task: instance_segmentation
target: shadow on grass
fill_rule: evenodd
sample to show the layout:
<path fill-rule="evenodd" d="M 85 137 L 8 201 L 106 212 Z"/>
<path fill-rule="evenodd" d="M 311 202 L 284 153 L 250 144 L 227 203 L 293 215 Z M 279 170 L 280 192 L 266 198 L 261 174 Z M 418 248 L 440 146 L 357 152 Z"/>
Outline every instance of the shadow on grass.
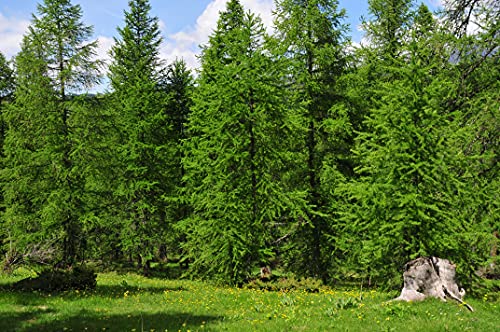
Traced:
<path fill-rule="evenodd" d="M 14 289 L 13 284 L 5 284 L 0 286 L 0 299 L 8 297 L 10 298 L 9 302 L 24 305 L 35 305 L 43 303 L 46 296 L 60 296 L 65 298 L 65 300 L 71 300 L 73 297 L 77 299 L 81 298 L 82 294 L 86 294 L 90 296 L 110 298 L 123 298 L 125 292 L 132 294 L 142 293 L 159 294 L 166 292 L 164 291 L 173 292 L 189 291 L 187 289 L 181 286 L 177 287 L 171 287 L 147 285 L 142 286 L 128 285 L 98 285 L 95 290 L 80 291 L 77 294 L 74 290 L 64 291 L 31 291 Z"/>
<path fill-rule="evenodd" d="M 23 291 L 11 290 L 13 289 L 6 286 L 0 288 L 0 306 L 5 303 L 6 304 L 24 306 L 43 306 L 47 302 L 46 298 L 53 295 L 48 293 L 44 294 L 39 292 L 33 291 Z M 0 331 L 3 331 L 1 327 L 2 327 L 2 320 L 0 320 Z M 5 314 L 2 311 L 0 314 Z"/>
<path fill-rule="evenodd" d="M 170 279 L 180 279 L 185 272 L 185 268 L 181 267 L 179 263 L 167 262 L 169 263 L 157 263 L 152 263 L 152 267 L 148 270 L 147 277 L 151 278 Z M 103 272 L 113 272 L 119 275 L 125 275 L 129 273 L 137 274 L 144 276 L 142 268 L 138 268 L 134 263 L 126 262 L 116 263 L 108 264 L 96 265 L 96 271 Z"/>
<path fill-rule="evenodd" d="M 48 331 L 138 331 L 159 331 L 198 330 L 203 326 L 204 330 L 209 330 L 209 324 L 222 319 L 222 317 L 203 315 L 194 315 L 180 312 L 152 313 L 135 313 L 119 315 L 107 315 L 104 313 L 98 313 L 86 310 L 82 310 L 75 315 L 70 317 L 64 317 L 56 320 L 45 315 L 52 314 L 47 311 L 38 310 L 25 313 L 15 313 L 9 312 L 0 314 L 2 331 L 13 331 L 24 332 L 35 331 L 39 332 Z"/>
<path fill-rule="evenodd" d="M 27 312 L 0 312 L 0 326 L 2 331 L 28 331 L 24 327 L 26 325 L 36 321 L 37 317 L 46 314 L 53 312 L 52 310 L 48 310 L 44 307 L 40 307 L 38 308 L 34 308 Z"/>
<path fill-rule="evenodd" d="M 14 290 L 11 283 L 0 286 L 0 332 L 7 331 L 131 331 L 157 331 L 200 330 L 202 326 L 221 319 L 222 317 L 206 315 L 198 315 L 182 312 L 182 306 L 179 312 L 161 312 L 161 306 L 157 307 L 158 312 L 149 312 L 145 313 L 135 312 L 133 306 L 128 313 L 112 315 L 102 311 L 94 311 L 90 308 L 76 312 L 60 312 L 49 307 L 54 307 L 50 303 L 55 298 L 60 299 L 65 302 L 79 301 L 86 297 L 93 298 L 119 299 L 124 297 L 124 292 L 145 294 L 143 293 L 159 294 L 166 291 L 173 292 L 188 291 L 182 287 L 166 287 L 146 285 L 142 286 L 122 285 L 98 285 L 95 290 L 87 291 L 44 292 L 38 291 L 26 291 Z M 6 308 L 1 304 L 7 304 Z"/>

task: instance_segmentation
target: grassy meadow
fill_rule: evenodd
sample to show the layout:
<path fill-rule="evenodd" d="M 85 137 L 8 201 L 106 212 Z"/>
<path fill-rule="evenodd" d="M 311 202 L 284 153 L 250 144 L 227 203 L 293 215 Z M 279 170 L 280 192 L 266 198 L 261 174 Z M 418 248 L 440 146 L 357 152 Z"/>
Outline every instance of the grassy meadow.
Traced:
<path fill-rule="evenodd" d="M 97 289 L 93 291 L 72 291 L 56 293 L 22 292 L 9 290 L 9 285 L 20 279 L 21 275 L 0 276 L 0 331 L 201 331 L 426 331 L 498 331 L 500 326 L 500 303 L 487 298 L 466 300 L 474 307 L 475 313 L 453 302 L 444 303 L 437 300 L 429 300 L 419 303 L 386 302 L 397 294 L 368 290 L 361 293 L 359 289 L 349 289 L 338 290 L 323 288 L 317 293 L 298 291 L 275 292 L 225 287 L 220 287 L 203 282 L 147 278 L 133 274 L 103 273 L 98 275 Z"/>

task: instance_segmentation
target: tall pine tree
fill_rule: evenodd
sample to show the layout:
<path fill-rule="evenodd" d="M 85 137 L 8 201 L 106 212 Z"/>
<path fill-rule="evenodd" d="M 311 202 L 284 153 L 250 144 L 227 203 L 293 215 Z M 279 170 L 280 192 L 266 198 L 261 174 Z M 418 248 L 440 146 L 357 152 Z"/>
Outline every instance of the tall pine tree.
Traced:
<path fill-rule="evenodd" d="M 39 16 L 34 16 L 29 32 L 24 38 L 21 52 L 16 59 L 18 87 L 13 105 L 6 110 L 5 118 L 8 126 L 5 148 L 5 168 L 2 175 L 6 200 L 6 211 L 3 219 L 10 244 L 14 243 L 18 250 L 38 252 L 42 246 L 64 265 L 72 265 L 81 254 L 83 237 L 80 217 L 84 208 L 81 198 L 85 183 L 77 170 L 72 156 L 76 148 L 74 137 L 74 116 L 78 99 L 70 95 L 97 82 L 99 62 L 93 60 L 97 43 L 88 41 L 92 33 L 92 27 L 84 25 L 81 21 L 82 12 L 80 5 L 73 5 L 67 0 L 47 0 L 38 6 Z"/>
<path fill-rule="evenodd" d="M 453 83 L 445 69 L 449 64 L 450 54 L 442 46 L 444 37 L 437 32 L 437 24 L 422 5 L 415 14 L 411 33 L 397 48 L 405 56 L 393 57 L 382 65 L 384 70 L 390 74 L 395 73 L 389 81 L 378 81 L 376 92 L 381 98 L 372 102 L 372 108 L 365 121 L 367 130 L 358 135 L 358 145 L 353 152 L 359 157 L 358 178 L 349 185 L 349 202 L 346 227 L 350 232 L 350 241 L 346 243 L 346 250 L 352 250 L 361 274 L 381 278 L 394 286 L 399 285 L 400 268 L 409 260 L 419 256 L 433 256 L 446 257 L 456 262 L 461 262 L 464 254 L 460 232 L 467 230 L 467 222 L 459 212 L 461 203 L 469 194 L 462 180 L 454 171 L 461 163 L 461 158 L 454 153 L 452 128 L 453 118 L 457 115 L 447 110 L 445 101 Z"/>
<path fill-rule="evenodd" d="M 129 11 L 125 13 L 125 26 L 117 29 L 120 36 L 112 50 L 112 63 L 110 67 L 110 77 L 116 116 L 123 132 L 123 139 L 119 147 L 120 158 L 122 164 L 120 172 L 121 182 L 115 193 L 119 200 L 117 207 L 123 223 L 121 233 L 123 250 L 137 259 L 139 264 L 147 269 L 149 263 L 164 240 L 167 223 L 167 206 L 161 195 L 169 195 L 175 188 L 176 175 L 169 166 L 175 152 L 169 137 L 169 122 L 165 108 L 166 92 L 161 89 L 164 67 L 159 57 L 159 50 L 162 39 L 160 35 L 158 18 L 150 16 L 151 7 L 148 0 L 134 0 L 129 2 Z"/>
<path fill-rule="evenodd" d="M 473 250 L 466 251 L 463 257 L 462 272 L 468 276 L 468 282 L 475 281 L 478 268 L 490 270 L 489 273 L 495 273 L 492 268 L 498 269 L 499 264 L 494 248 L 498 247 L 500 226 L 498 222 L 500 202 L 496 193 L 500 190 L 498 154 L 500 141 L 498 133 L 500 128 L 498 119 L 500 115 L 499 101 L 499 79 L 500 43 L 499 28 L 500 8 L 496 3 L 487 1 L 474 1 L 450 0 L 444 2 L 444 24 L 450 30 L 449 47 L 454 50 L 451 56 L 452 62 L 450 77 L 455 83 L 446 99 L 447 107 L 450 113 L 456 114 L 453 130 L 455 140 L 453 146 L 455 153 L 464 157 L 464 163 L 454 171 L 465 181 L 469 194 L 468 199 L 463 201 L 458 209 L 468 221 L 467 231 L 460 232 L 465 242 L 470 243 Z"/>
<path fill-rule="evenodd" d="M 238 0 L 230 0 L 218 23 L 218 27 L 203 50 L 201 61 L 202 66 L 192 112 L 188 124 L 188 138 L 184 144 L 185 190 L 193 211 L 190 218 L 183 221 L 182 226 L 187 235 L 187 241 L 184 247 L 192 261 L 192 270 L 196 275 L 209 276 L 221 281 L 232 283 L 240 283 L 251 274 L 252 269 L 273 259 L 273 243 L 278 239 L 280 224 L 287 222 L 286 216 L 298 217 L 304 209 L 303 195 L 285 187 L 295 158 L 288 148 L 295 141 L 296 125 L 286 105 L 284 91 L 275 80 L 276 70 L 281 65 L 270 58 L 264 42 L 266 38 L 261 20 L 250 13 L 245 14 Z"/>
<path fill-rule="evenodd" d="M 289 262 L 295 270 L 301 274 L 327 279 L 328 269 L 332 260 L 328 237 L 336 237 L 332 233 L 331 198 L 329 185 L 335 183 L 338 179 L 351 172 L 352 167 L 345 153 L 349 150 L 349 139 L 350 114 L 342 105 L 345 99 L 339 81 L 346 68 L 346 55 L 344 51 L 348 43 L 345 37 L 346 28 L 343 24 L 344 11 L 338 9 L 338 1 L 326 0 L 300 1 L 280 0 L 275 2 L 277 7 L 275 23 L 277 30 L 275 37 L 278 41 L 278 52 L 289 61 L 288 79 L 281 84 L 291 87 L 294 106 L 302 115 L 307 127 L 303 145 L 305 153 L 304 159 L 300 161 L 302 173 L 298 176 L 305 181 L 301 188 L 308 192 L 309 213 L 305 227 L 300 227 L 291 240 L 291 245 L 295 248 L 289 258 Z"/>
<path fill-rule="evenodd" d="M 0 52 L 0 150 L 0 154 L 2 161 L 0 164 L 0 168 L 3 168 L 3 150 L 5 134 L 5 123 L 3 113 L 4 104 L 4 100 L 6 100 L 12 95 L 14 87 L 14 80 L 13 71 L 10 67 L 4 55 Z M 3 238 L 6 236 L 0 233 L 0 244 L 3 243 Z M 0 201 L 3 207 L 3 190 L 0 196 Z M 0 253 L 4 254 L 3 253 L 3 249 L 0 245 Z"/>
<path fill-rule="evenodd" d="M 194 79 L 184 60 L 176 59 L 173 63 L 169 65 L 164 84 L 164 89 L 167 94 L 167 101 L 166 108 L 168 119 L 170 126 L 169 138 L 175 146 L 175 150 L 168 166 L 172 172 L 172 179 L 175 190 L 164 194 L 164 198 L 169 207 L 169 219 L 173 221 L 169 228 L 169 235 L 166 244 L 161 247 L 162 250 L 161 255 L 165 257 L 168 251 L 173 252 L 174 255 L 182 255 L 181 244 L 185 242 L 185 236 L 176 225 L 178 221 L 185 219 L 191 211 L 187 200 L 183 195 L 184 184 L 183 179 L 185 171 L 182 161 L 184 155 L 182 147 L 183 142 L 188 138 L 187 128 L 187 124 L 193 104 L 194 84 Z"/>

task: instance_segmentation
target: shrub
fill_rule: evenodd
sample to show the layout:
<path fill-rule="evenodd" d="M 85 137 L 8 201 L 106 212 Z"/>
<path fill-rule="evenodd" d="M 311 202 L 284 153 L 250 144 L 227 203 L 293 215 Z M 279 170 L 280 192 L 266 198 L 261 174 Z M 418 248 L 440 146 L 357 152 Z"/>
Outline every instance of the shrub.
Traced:
<path fill-rule="evenodd" d="M 14 290 L 36 290 L 49 292 L 54 291 L 77 290 L 86 290 L 95 289 L 97 282 L 96 280 L 97 276 L 94 271 L 85 267 L 77 267 L 67 270 L 47 270 L 43 271 L 37 276 L 33 278 L 32 277 L 21 280 L 13 285 Z"/>

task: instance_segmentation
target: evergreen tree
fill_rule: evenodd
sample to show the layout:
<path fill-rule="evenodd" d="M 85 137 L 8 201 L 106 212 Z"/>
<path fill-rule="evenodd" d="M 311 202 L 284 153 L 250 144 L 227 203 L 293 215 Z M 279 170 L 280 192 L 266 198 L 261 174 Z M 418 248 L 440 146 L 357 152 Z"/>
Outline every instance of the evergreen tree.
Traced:
<path fill-rule="evenodd" d="M 14 85 L 14 81 L 13 72 L 3 54 L 0 51 L 0 151 L 0 155 L 2 160 L 0 163 L 0 168 L 3 168 L 3 149 L 5 134 L 5 123 L 3 114 L 4 102 L 13 92 Z M 3 190 L 0 194 L 0 201 L 3 207 Z M 3 243 L 4 235 L 0 233 L 0 244 Z M 3 254 L 3 249 L 0 245 L 0 254 Z"/>
<path fill-rule="evenodd" d="M 45 0 L 43 4 L 38 5 L 37 10 L 40 16 L 34 16 L 33 23 L 30 29 L 34 41 L 40 49 L 40 55 L 47 64 L 53 84 L 61 101 L 66 101 L 72 92 L 80 92 L 82 88 L 89 88 L 99 81 L 98 71 L 101 63 L 95 60 L 97 41 L 88 42 L 93 32 L 93 26 L 86 26 L 81 20 L 82 14 L 81 5 L 72 5 L 69 0 Z M 63 120 L 69 116 L 63 113 Z"/>
<path fill-rule="evenodd" d="M 56 191 L 52 185 L 51 172 L 47 170 L 52 164 L 51 160 L 56 158 L 53 144 L 49 145 L 49 141 L 58 141 L 57 135 L 47 135 L 55 131 L 52 127 L 57 127 L 60 119 L 54 116 L 57 102 L 50 78 L 46 75 L 47 66 L 30 45 L 29 37 L 25 37 L 21 52 L 16 58 L 18 88 L 15 95 L 15 103 L 5 110 L 4 116 L 7 126 L 4 148 L 5 158 L 5 167 L 2 171 L 2 182 L 5 199 L 5 212 L 2 219 L 3 224 L 2 230 L 7 239 L 10 259 L 14 258 L 19 252 L 24 253 L 38 245 L 50 242 L 50 247 L 61 237 L 57 219 L 55 225 L 42 215 L 45 205 L 48 209 L 54 204 L 49 204 L 48 199 L 44 194 Z M 47 146 L 51 146 L 51 152 L 45 150 Z"/>
<path fill-rule="evenodd" d="M 291 240 L 292 245 L 295 249 L 289 258 L 289 262 L 297 272 L 326 279 L 332 259 L 332 249 L 327 243 L 336 236 L 332 233 L 331 200 L 331 189 L 327 187 L 353 171 L 347 154 L 352 134 L 349 134 L 350 115 L 346 108 L 342 106 L 345 100 L 339 81 L 345 70 L 347 57 L 343 49 L 348 45 L 345 36 L 346 28 L 342 22 L 345 14 L 343 10 L 338 10 L 338 1 L 326 0 L 300 1 L 281 0 L 276 2 L 277 9 L 275 22 L 277 30 L 278 50 L 290 63 L 289 78 L 283 84 L 292 86 L 294 107 L 300 109 L 307 127 L 303 145 L 306 153 L 300 178 L 306 179 L 307 185 L 301 187 L 308 192 L 309 209 L 307 226 L 300 229 Z"/>
<path fill-rule="evenodd" d="M 226 65 L 235 61 L 235 56 L 239 56 L 237 52 L 233 47 L 238 44 L 237 34 L 232 32 L 241 28 L 244 15 L 244 10 L 239 1 L 230 0 L 226 5 L 226 10 L 221 12 L 220 12 L 216 30 L 210 37 L 209 44 L 203 47 L 201 60 L 203 69 L 200 75 L 206 75 L 205 79 L 210 79 L 210 75 L 221 65 Z"/>
<path fill-rule="evenodd" d="M 349 249 L 358 254 L 357 263 L 362 272 L 374 277 L 381 277 L 389 283 L 400 278 L 400 268 L 409 260 L 419 256 L 433 256 L 446 257 L 456 262 L 462 261 L 463 255 L 460 232 L 466 229 L 467 222 L 459 212 L 457 208 L 468 194 L 462 179 L 452 171 L 461 164 L 461 159 L 453 151 L 452 120 L 455 115 L 447 112 L 444 100 L 453 84 L 446 71 L 440 69 L 448 63 L 449 54 L 435 46 L 441 44 L 442 36 L 432 33 L 435 23 L 429 19 L 428 11 L 420 6 L 412 35 L 401 49 L 405 57 L 393 58 L 394 67 L 386 66 L 386 70 L 399 71 L 398 78 L 388 82 L 379 83 L 380 99 L 373 102 L 373 108 L 366 120 L 366 128 L 372 129 L 359 134 L 357 147 L 353 152 L 359 156 L 360 165 L 357 169 L 359 180 L 351 182 L 349 190 L 350 213 L 345 227 L 351 231 Z"/>
<path fill-rule="evenodd" d="M 184 155 L 182 148 L 183 141 L 188 138 L 187 131 L 187 123 L 190 115 L 193 102 L 194 86 L 194 79 L 190 71 L 183 60 L 176 59 L 168 68 L 167 74 L 165 78 L 164 89 L 168 95 L 167 100 L 166 108 L 168 119 L 171 129 L 169 136 L 175 146 L 175 152 L 169 166 L 173 173 L 172 179 L 176 188 L 171 193 L 167 193 L 163 196 L 170 207 L 170 219 L 177 222 L 186 218 L 190 214 L 190 209 L 186 199 L 181 195 L 185 185 L 182 179 L 185 174 L 185 170 L 182 164 L 182 159 Z M 166 255 L 167 250 L 180 253 L 181 249 L 180 244 L 185 242 L 185 235 L 176 227 L 171 227 L 168 232 L 173 236 L 168 236 L 167 240 L 169 244 L 162 247 L 163 252 L 162 255 Z"/>
<path fill-rule="evenodd" d="M 169 122 L 165 108 L 166 94 L 160 87 L 163 74 L 163 65 L 159 58 L 159 48 L 162 40 L 159 29 L 158 18 L 150 16 L 151 7 L 148 0 L 134 0 L 129 2 L 129 11 L 125 13 L 125 26 L 118 29 L 121 39 L 117 39 L 112 51 L 113 62 L 110 67 L 110 77 L 115 108 L 123 134 L 123 140 L 119 148 L 122 164 L 120 185 L 115 191 L 120 200 L 117 205 L 123 221 L 121 233 L 123 250 L 138 259 L 138 263 L 146 269 L 156 251 L 163 242 L 167 225 L 167 207 L 161 195 L 170 195 L 175 188 L 175 173 L 170 166 L 175 151 L 169 136 Z"/>
<path fill-rule="evenodd" d="M 403 47 L 407 41 L 412 25 L 412 10 L 413 0 L 370 0 L 368 11 L 369 16 L 362 18 L 362 27 L 365 32 L 365 37 L 368 42 L 357 49 L 355 53 L 356 63 L 356 71 L 352 78 L 353 82 L 350 91 L 351 99 L 355 104 L 357 111 L 361 118 L 369 114 L 372 107 L 372 101 L 382 98 L 379 94 L 379 83 L 389 82 L 399 77 L 399 71 L 387 69 L 391 66 L 395 68 L 394 64 L 403 53 Z M 364 127 L 366 123 L 360 125 L 357 130 L 365 131 L 370 129 Z"/>
<path fill-rule="evenodd" d="M 2 53 L 0 51 L 0 155 L 3 159 L 3 144 L 5 136 L 5 122 L 3 116 L 3 108 L 7 106 L 4 105 L 4 101 L 9 101 L 14 91 L 15 86 L 14 79 L 14 75 L 13 71 L 10 67 L 8 62 Z M 3 167 L 3 163 L 0 161 L 0 167 L 4 168 Z M 2 201 L 1 197 L 0 201 Z"/>
<path fill-rule="evenodd" d="M 369 110 L 372 106 L 372 100 L 382 98 L 377 94 L 379 83 L 391 81 L 398 78 L 399 71 L 387 70 L 388 66 L 394 66 L 394 64 L 403 53 L 403 47 L 407 41 L 412 25 L 412 10 L 413 0 L 370 0 L 368 10 L 369 16 L 363 19 L 362 26 L 368 43 L 363 45 L 355 51 L 356 63 L 356 73 L 354 79 L 354 85 L 351 91 L 352 99 L 356 101 L 357 112 L 364 116 L 369 114 Z M 362 126 L 358 130 L 369 130 Z"/>
<path fill-rule="evenodd" d="M 347 92 L 352 109 L 357 115 L 356 121 L 352 122 L 352 127 L 357 136 L 376 132 L 375 122 L 364 120 L 372 115 L 373 110 L 380 106 L 375 102 L 384 98 L 387 91 L 386 85 L 400 79 L 402 72 L 399 67 L 404 62 L 404 48 L 411 34 L 410 31 L 412 14 L 411 10 L 412 0 L 397 1 L 389 0 L 370 0 L 368 10 L 369 16 L 363 19 L 362 25 L 368 43 L 362 43 L 354 52 L 353 71 L 346 77 L 347 85 Z M 357 270 L 360 266 L 367 267 L 366 274 L 370 275 L 369 267 L 371 262 L 368 256 L 361 258 L 363 242 L 359 240 L 359 230 L 354 226 L 358 220 L 351 213 L 359 208 L 356 201 L 353 197 L 351 184 L 360 182 L 362 174 L 357 172 L 354 176 L 338 186 L 337 194 L 344 197 L 339 202 L 339 215 L 344 221 L 340 222 L 338 244 L 344 250 L 343 265 L 346 270 Z M 356 167 L 360 167 L 363 162 L 361 156 L 356 153 L 351 153 Z"/>
<path fill-rule="evenodd" d="M 465 181 L 469 194 L 466 200 L 462 201 L 458 209 L 468 221 L 468 228 L 460 234 L 465 242 L 470 244 L 471 250 L 464 252 L 461 273 L 467 276 L 467 282 L 475 281 L 478 268 L 499 266 L 494 255 L 489 255 L 498 243 L 498 219 L 500 202 L 497 193 L 500 188 L 498 161 L 499 133 L 500 128 L 498 120 L 500 110 L 498 106 L 499 88 L 499 53 L 500 45 L 499 26 L 500 8 L 492 2 L 486 1 L 467 2 L 459 0 L 445 1 L 444 24 L 450 30 L 449 47 L 453 50 L 450 77 L 455 83 L 446 100 L 447 108 L 450 113 L 456 114 L 453 128 L 455 153 L 464 157 L 464 162 L 454 171 Z"/>
<path fill-rule="evenodd" d="M 184 60 L 176 60 L 169 66 L 167 75 L 165 90 L 169 95 L 167 108 L 173 127 L 174 139 L 178 145 L 183 140 L 187 138 L 186 129 L 186 124 L 188 120 L 192 104 L 192 98 L 194 87 L 194 79 L 190 70 L 188 69 Z"/>
<path fill-rule="evenodd" d="M 79 256 L 83 237 L 80 217 L 84 208 L 81 199 L 84 182 L 76 170 L 73 155 L 75 149 L 73 132 L 74 126 L 73 117 L 76 111 L 75 100 L 70 94 L 97 82 L 99 62 L 91 60 L 95 54 L 96 42 L 87 42 L 93 30 L 81 22 L 81 7 L 66 0 L 47 0 L 38 6 L 39 16 L 34 16 L 29 32 L 24 39 L 21 52 L 16 60 L 18 86 L 13 105 L 7 109 L 5 116 L 8 127 L 5 145 L 6 167 L 2 174 L 6 203 L 4 221 L 10 242 L 16 242 L 21 252 L 48 244 L 56 253 L 62 265 L 73 265 Z"/>
<path fill-rule="evenodd" d="M 227 5 L 226 11 L 221 13 L 217 29 L 211 37 L 209 44 L 204 47 L 201 60 L 202 66 L 192 112 L 188 124 L 188 137 L 184 144 L 185 192 L 193 210 L 191 217 L 184 220 L 181 225 L 188 238 L 184 247 L 193 263 L 192 270 L 196 275 L 209 276 L 225 282 L 240 283 L 251 274 L 252 269 L 260 264 L 267 264 L 273 257 L 273 243 L 278 237 L 276 231 L 280 223 L 286 223 L 284 216 L 298 217 L 304 208 L 302 195 L 285 187 L 295 155 L 288 151 L 289 144 L 295 140 L 296 126 L 289 110 L 284 107 L 285 93 L 275 81 L 276 70 L 281 66 L 270 58 L 266 49 L 264 28 L 260 20 L 250 13 L 244 15 L 238 0 L 231 0 Z"/>

